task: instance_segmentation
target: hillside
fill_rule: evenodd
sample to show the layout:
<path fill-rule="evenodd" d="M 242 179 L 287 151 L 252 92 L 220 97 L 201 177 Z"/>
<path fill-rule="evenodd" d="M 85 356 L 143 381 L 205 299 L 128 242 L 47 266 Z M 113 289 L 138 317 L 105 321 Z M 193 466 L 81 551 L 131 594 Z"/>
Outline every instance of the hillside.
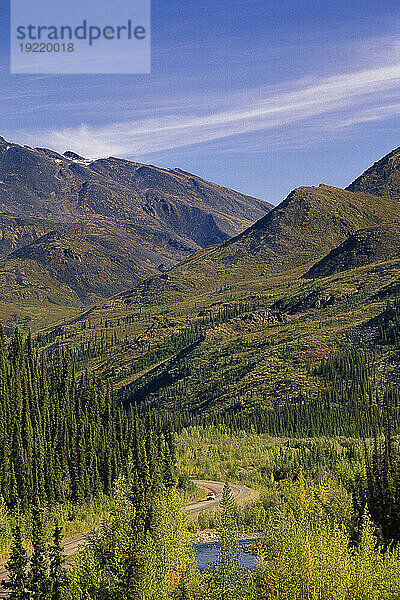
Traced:
<path fill-rule="evenodd" d="M 266 203 L 211 183 L 178 169 L 164 169 L 112 157 L 93 161 L 87 160 L 70 151 L 62 155 L 47 149 L 21 146 L 0 138 L 0 254 L 3 258 L 0 267 L 3 277 L 2 295 L 12 293 L 15 299 L 26 301 L 30 292 L 35 300 L 37 287 L 43 283 L 34 276 L 36 271 L 47 279 L 44 297 L 48 287 L 52 303 L 55 296 L 51 291 L 64 286 L 69 296 L 87 304 L 99 297 L 104 297 L 128 288 L 156 273 L 169 268 L 199 249 L 222 242 L 245 229 L 271 208 Z M 18 279 L 11 275 L 18 271 L 26 274 L 23 285 L 18 288 Z M 5 290 L 7 278 L 13 280 L 13 289 Z"/>
<path fill-rule="evenodd" d="M 400 216 L 400 211 L 396 204 L 385 197 L 372 196 L 368 193 L 353 193 L 322 184 L 318 187 L 301 187 L 291 192 L 284 201 L 247 230 L 221 247 L 221 257 L 226 262 L 231 262 L 244 253 L 255 255 L 272 253 L 274 258 L 285 263 L 303 263 L 317 255 L 326 252 L 360 228 L 375 225 Z"/>
<path fill-rule="evenodd" d="M 363 192 L 381 196 L 385 196 L 394 200 L 400 198 L 400 148 L 397 148 L 376 162 L 361 175 L 352 183 L 348 186 L 347 190 L 354 192 Z"/>
<path fill-rule="evenodd" d="M 315 262 L 342 243 L 359 229 L 371 227 L 400 219 L 400 203 L 385 197 L 362 193 L 355 193 L 324 185 L 317 187 L 301 187 L 291 192 L 286 199 L 243 233 L 222 244 L 200 252 L 168 271 L 167 276 L 156 276 L 145 281 L 134 289 L 121 295 L 129 303 L 142 303 L 146 305 L 183 297 L 187 293 L 193 294 L 213 290 L 219 281 L 221 286 L 240 286 L 240 281 L 255 280 L 258 289 L 260 282 L 259 277 L 270 277 L 291 269 L 309 270 L 302 266 Z"/>
<path fill-rule="evenodd" d="M 400 224 L 399 222 L 360 230 L 348 238 L 343 244 L 333 250 L 325 257 L 311 268 L 304 276 L 306 278 L 317 278 L 326 277 L 342 271 L 358 267 L 379 261 L 383 261 L 400 254 Z"/>
<path fill-rule="evenodd" d="M 367 352 L 373 352 L 377 370 L 374 381 L 377 398 L 385 381 L 398 381 L 400 369 L 395 334 L 389 340 L 381 331 L 388 323 L 396 333 L 397 313 L 388 313 L 388 302 L 394 302 L 398 294 L 400 275 L 398 240 L 400 216 L 400 198 L 357 192 L 322 185 L 318 187 L 296 189 L 277 207 L 244 232 L 221 244 L 199 251 L 168 271 L 148 279 L 131 289 L 94 306 L 74 320 L 41 334 L 37 343 L 44 352 L 51 352 L 57 339 L 70 349 L 79 369 L 90 368 L 112 383 L 126 401 L 134 401 L 144 409 L 211 418 L 238 419 L 255 415 L 255 423 L 289 406 L 302 410 L 303 403 L 315 402 L 327 384 L 315 371 L 323 358 L 338 354 L 344 346 L 367 344 Z M 303 278 L 313 270 L 325 275 L 318 279 Z M 354 410 L 349 406 L 348 420 Z"/>

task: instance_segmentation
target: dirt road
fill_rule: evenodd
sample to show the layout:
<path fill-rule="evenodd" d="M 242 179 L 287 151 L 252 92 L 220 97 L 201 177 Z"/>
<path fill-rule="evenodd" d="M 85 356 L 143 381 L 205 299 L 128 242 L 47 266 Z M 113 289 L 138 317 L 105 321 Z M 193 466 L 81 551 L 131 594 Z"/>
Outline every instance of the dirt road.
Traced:
<path fill-rule="evenodd" d="M 214 509 L 218 507 L 222 496 L 222 491 L 224 486 L 223 482 L 210 481 L 206 480 L 193 480 L 196 485 L 210 491 L 214 492 L 215 496 L 215 500 L 202 500 L 185 506 L 184 509 L 189 515 L 195 515 L 203 511 Z M 81 535 L 64 542 L 64 549 L 67 559 L 67 564 L 71 564 L 79 548 L 85 546 L 87 542 L 87 535 Z M 241 501 L 250 499 L 252 490 L 244 486 L 235 484 L 229 484 L 235 501 Z M 4 569 L 0 569 L 0 582 L 4 579 L 7 579 L 7 571 Z M 0 583 L 0 600 L 7 597 L 7 592 L 2 588 Z"/>

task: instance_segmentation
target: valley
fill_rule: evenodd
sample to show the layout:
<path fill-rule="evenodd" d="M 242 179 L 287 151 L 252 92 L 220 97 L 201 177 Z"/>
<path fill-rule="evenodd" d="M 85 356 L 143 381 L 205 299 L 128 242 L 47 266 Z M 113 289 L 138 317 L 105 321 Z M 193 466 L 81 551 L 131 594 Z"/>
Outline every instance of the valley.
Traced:
<path fill-rule="evenodd" d="M 184 413 L 214 419 L 221 415 L 234 419 L 243 414 L 245 418 L 290 402 L 298 403 L 305 394 L 315 398 L 322 381 L 311 372 L 321 359 L 368 335 L 368 322 L 386 314 L 388 301 L 395 300 L 399 275 L 399 206 L 397 198 L 370 195 L 364 186 L 363 191 L 352 192 L 324 186 L 296 189 L 277 207 L 243 233 L 221 244 L 199 251 L 168 271 L 150 278 L 131 289 L 99 302 L 80 316 L 40 333 L 36 342 L 40 351 L 51 355 L 56 342 L 69 349 L 79 370 L 89 369 L 112 384 L 125 402 L 134 402 L 144 411 L 174 414 Z M 376 337 L 369 344 L 370 350 L 378 351 L 377 361 L 380 386 L 397 371 L 396 348 L 378 341 Z M 389 164 L 399 152 L 383 159 Z"/>
<path fill-rule="evenodd" d="M 1 393 L 0 528 L 4 558 L 33 545 L 33 555 L 25 564 L 35 565 L 36 555 L 47 561 L 49 571 L 27 576 L 26 585 L 61 586 L 72 600 L 109 598 L 153 598 L 160 588 L 166 600 L 200 599 L 229 590 L 239 598 L 271 598 L 348 600 L 359 597 L 394 600 L 400 588 L 400 568 L 395 543 L 400 537 L 397 504 L 399 489 L 400 373 L 400 198 L 397 184 L 400 148 L 378 161 L 345 190 L 325 185 L 296 188 L 276 208 L 196 180 L 187 174 L 108 158 L 90 163 L 76 154 L 14 149 L 23 166 L 28 151 L 31 173 L 11 177 L 13 191 L 1 201 L 16 212 L 2 215 L 1 317 L 4 327 L 0 356 L 3 387 Z M 220 553 L 211 571 L 200 574 L 194 565 L 190 539 L 205 530 L 220 539 Z M 77 541 L 90 528 L 97 530 L 68 573 L 54 568 L 54 557 L 63 555 L 60 532 Z M 242 573 L 236 569 L 237 535 L 252 531 L 266 532 L 255 549 L 255 569 Z M 143 218 L 143 186 L 159 186 L 174 210 L 160 222 L 160 195 Z M 206 511 L 190 479 L 215 487 L 217 498 L 210 503 L 217 511 Z M 53 164 L 61 165 L 60 186 L 50 203 L 45 186 L 54 183 Z M 115 186 L 139 197 L 123 197 L 107 212 Z M 71 195 L 76 172 L 87 177 L 87 187 Z M 191 501 L 192 518 L 186 521 L 181 508 Z M 215 197 L 218 193 L 222 212 L 209 209 Z M 155 247 L 155 239 L 172 239 L 176 241 Z M 29 181 L 29 194 L 21 195 Z M 3 164 L 3 180 L 9 180 Z"/>

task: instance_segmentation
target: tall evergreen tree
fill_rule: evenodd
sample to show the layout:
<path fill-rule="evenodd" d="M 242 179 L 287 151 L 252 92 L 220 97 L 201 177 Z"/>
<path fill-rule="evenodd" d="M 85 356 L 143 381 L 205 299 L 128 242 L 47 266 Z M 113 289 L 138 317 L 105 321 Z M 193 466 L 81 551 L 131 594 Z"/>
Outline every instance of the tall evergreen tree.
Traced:
<path fill-rule="evenodd" d="M 225 600 L 234 596 L 231 595 L 238 590 L 242 576 L 242 571 L 239 565 L 238 553 L 239 553 L 237 534 L 237 515 L 235 503 L 231 489 L 228 483 L 225 483 L 223 490 L 221 502 L 221 511 L 217 517 L 217 531 L 220 543 L 220 549 L 217 561 L 213 566 L 212 581 L 216 586 L 220 597 Z"/>
<path fill-rule="evenodd" d="M 44 505 L 68 501 L 83 502 L 104 493 L 110 494 L 115 479 L 124 470 L 129 455 L 143 452 L 142 441 L 133 448 L 131 442 L 139 420 L 132 410 L 128 410 L 112 396 L 112 392 L 86 373 L 77 381 L 71 364 L 59 343 L 55 347 L 53 360 L 46 358 L 44 354 L 39 357 L 29 336 L 25 346 L 20 335 L 16 333 L 7 344 L 1 335 L 0 349 L 0 493 L 4 498 L 8 508 L 13 512 L 20 508 L 27 513 L 35 502 Z"/>
<path fill-rule="evenodd" d="M 9 580 L 2 582 L 4 587 L 10 591 L 9 598 L 11 600 L 30 600 L 30 594 L 28 588 L 28 581 L 27 568 L 28 562 L 27 553 L 22 540 L 22 534 L 20 525 L 17 524 L 13 530 L 13 540 L 10 559 L 6 565 L 9 575 Z"/>
<path fill-rule="evenodd" d="M 62 544 L 62 528 L 60 525 L 56 525 L 54 529 L 53 538 L 53 542 L 49 549 L 49 566 L 50 600 L 64 600 L 66 590 L 68 582 L 66 570 L 64 566 L 65 562 L 65 556 Z"/>
<path fill-rule="evenodd" d="M 47 548 L 44 535 L 43 524 L 43 515 L 41 510 L 36 506 L 33 511 L 32 526 L 32 539 L 33 551 L 30 562 L 30 568 L 29 577 L 30 587 L 32 594 L 32 600 L 49 600 L 49 580 L 48 571 Z"/>

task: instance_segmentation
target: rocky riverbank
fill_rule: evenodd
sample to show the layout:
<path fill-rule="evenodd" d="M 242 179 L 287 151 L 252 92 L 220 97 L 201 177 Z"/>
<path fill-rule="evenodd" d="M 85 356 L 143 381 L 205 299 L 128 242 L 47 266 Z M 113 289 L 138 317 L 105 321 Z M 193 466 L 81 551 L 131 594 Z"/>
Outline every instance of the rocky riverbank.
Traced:
<path fill-rule="evenodd" d="M 193 536 L 192 540 L 194 544 L 199 545 L 203 544 L 218 543 L 219 539 L 218 533 L 214 530 L 204 530 L 206 531 L 199 532 Z M 246 533 L 240 533 L 237 537 L 238 541 L 247 540 L 252 541 L 256 541 L 261 539 L 265 536 L 263 532 L 250 532 Z"/>

